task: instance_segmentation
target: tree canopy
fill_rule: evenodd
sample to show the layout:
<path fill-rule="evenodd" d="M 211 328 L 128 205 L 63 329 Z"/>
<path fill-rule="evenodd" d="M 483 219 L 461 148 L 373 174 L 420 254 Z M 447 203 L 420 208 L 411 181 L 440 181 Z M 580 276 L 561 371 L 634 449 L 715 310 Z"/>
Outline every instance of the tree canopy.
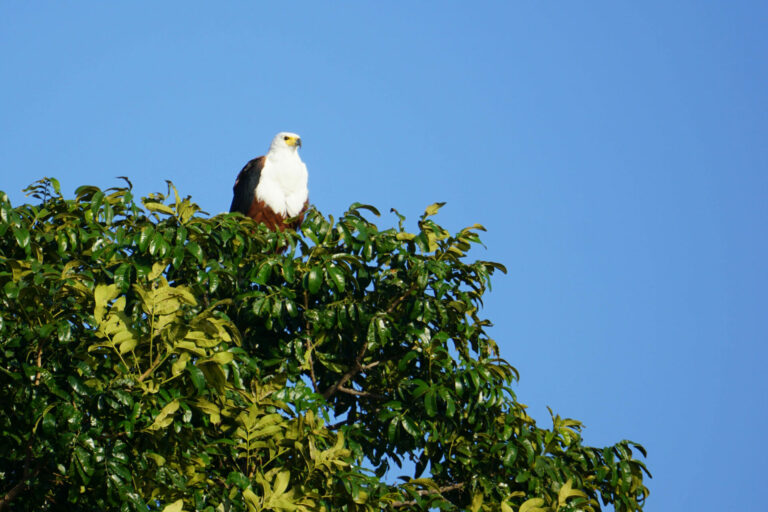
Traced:
<path fill-rule="evenodd" d="M 469 260 L 467 255 L 483 228 L 477 224 L 451 235 L 433 220 L 441 204 L 431 205 L 419 219 L 417 232 L 407 232 L 404 217 L 393 210 L 395 226 L 381 229 L 371 219 L 380 215 L 372 206 L 353 204 L 338 220 L 310 208 L 300 232 L 271 232 L 238 214 L 207 215 L 169 183 L 168 191 L 136 200 L 129 185 L 105 190 L 83 185 L 71 199 L 61 195 L 57 180 L 48 177 L 27 189 L 36 204 L 11 205 L 6 194 L 0 193 L 0 457 L 0 510 L 231 511 L 502 511 L 506 512 L 595 511 L 610 503 L 619 511 L 641 511 L 647 495 L 643 447 L 627 440 L 601 449 L 583 444 L 580 422 L 553 414 L 551 427 L 538 426 L 511 390 L 518 371 L 501 357 L 480 309 L 492 275 L 505 267 L 495 262 Z M 405 462 L 412 473 L 395 480 L 384 477 Z"/>

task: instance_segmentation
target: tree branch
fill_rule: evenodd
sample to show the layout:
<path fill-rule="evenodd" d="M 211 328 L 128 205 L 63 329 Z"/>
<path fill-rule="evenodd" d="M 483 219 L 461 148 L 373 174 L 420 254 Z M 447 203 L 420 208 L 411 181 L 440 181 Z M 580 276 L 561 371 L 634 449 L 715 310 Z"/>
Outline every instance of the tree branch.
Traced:
<path fill-rule="evenodd" d="M 138 377 L 138 382 L 142 382 L 148 376 L 164 361 L 167 356 L 163 358 L 159 353 L 153 364 L 143 373 Z"/>
<path fill-rule="evenodd" d="M 327 429 L 332 430 L 336 430 L 342 426 L 349 424 L 350 424 L 351 419 L 350 421 L 348 418 L 333 424 L 329 425 L 328 424 Z"/>
<path fill-rule="evenodd" d="M 453 491 L 458 490 L 464 487 L 466 483 L 458 483 L 449 485 L 438 488 L 437 491 L 430 489 L 426 489 L 417 491 L 418 496 L 437 495 L 441 495 L 444 493 Z M 398 508 L 409 506 L 413 506 L 418 503 L 414 500 L 409 501 L 405 501 L 393 502 L 392 505 L 393 507 Z"/>
<path fill-rule="evenodd" d="M 331 386 L 323 393 L 323 397 L 326 399 L 330 398 L 337 390 L 363 369 L 361 365 L 362 358 L 364 357 L 367 348 L 367 344 L 365 341 L 360 351 L 357 355 L 353 364 L 350 368 L 341 378 L 338 382 Z"/>
<path fill-rule="evenodd" d="M 23 469 L 22 479 L 8 491 L 0 501 L 0 511 L 3 511 L 17 495 L 27 488 L 30 477 L 38 475 L 39 468 L 36 469 L 34 475 L 31 475 L 30 469 L 32 457 L 32 439 L 30 439 L 30 443 L 27 447 L 27 452 L 25 456 L 25 461 Z M 37 353 L 36 362 L 38 370 L 36 372 L 33 385 L 38 386 L 40 382 L 42 363 L 42 341 L 39 342 Z"/>
<path fill-rule="evenodd" d="M 0 500 L 0 511 L 4 511 L 14 499 L 23 491 L 28 487 L 28 483 L 30 479 L 35 477 L 40 471 L 43 462 L 39 462 L 33 473 L 31 470 L 32 454 L 32 449 L 31 444 L 27 446 L 27 451 L 24 464 L 22 477 L 20 481 L 9 490 Z"/>
<path fill-rule="evenodd" d="M 342 386 L 338 386 L 337 391 L 352 395 L 363 397 L 368 397 L 380 399 L 384 399 L 384 396 L 364 391 L 360 391 Z"/>
<path fill-rule="evenodd" d="M 0 501 L 0 511 L 5 510 L 12 500 L 27 486 L 26 478 L 20 481 L 6 493 L 4 497 Z"/>
<path fill-rule="evenodd" d="M 406 298 L 415 290 L 417 286 L 417 282 L 415 282 L 401 295 L 387 308 L 386 313 L 389 314 Z"/>
<path fill-rule="evenodd" d="M 35 386 L 39 385 L 41 372 L 39 371 L 42 366 L 42 339 L 38 346 L 37 357 L 36 362 L 38 369 L 35 376 L 34 385 Z"/>
<path fill-rule="evenodd" d="M 310 377 L 313 385 L 313 389 L 316 393 L 319 392 L 316 379 L 313 360 L 313 356 L 312 358 L 314 348 L 311 339 L 311 331 L 309 322 L 306 318 L 306 312 L 309 308 L 308 301 L 308 293 L 305 289 L 304 294 L 305 327 L 307 334 L 307 356 L 309 363 Z"/>
<path fill-rule="evenodd" d="M 338 382 L 326 389 L 322 395 L 326 400 L 338 391 L 353 377 L 362 371 L 373 368 L 382 362 L 376 361 L 367 365 L 360 365 L 364 356 L 368 345 L 364 343 L 362 348 L 357 355 L 353 364 L 348 371 L 344 374 Z M 391 304 L 386 311 L 386 314 L 390 314 L 398 305 L 416 289 L 417 284 L 413 283 L 410 287 Z M 348 394 L 355 394 L 361 392 L 349 393 L 350 388 L 344 388 Z"/>

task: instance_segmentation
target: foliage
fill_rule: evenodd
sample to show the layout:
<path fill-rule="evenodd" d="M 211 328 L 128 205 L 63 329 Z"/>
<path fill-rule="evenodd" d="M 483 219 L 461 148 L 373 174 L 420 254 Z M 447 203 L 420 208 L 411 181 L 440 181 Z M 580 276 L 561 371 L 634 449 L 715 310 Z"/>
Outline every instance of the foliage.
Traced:
<path fill-rule="evenodd" d="M 633 456 L 644 448 L 627 440 L 603 449 L 582 445 L 579 422 L 554 415 L 552 429 L 538 427 L 509 388 L 518 375 L 485 332 L 490 323 L 478 315 L 483 295 L 498 264 L 484 261 L 468 262 L 465 254 L 478 240 L 478 224 L 451 235 L 432 220 L 441 204 L 428 207 L 415 234 L 407 232 L 401 215 L 396 227 L 381 230 L 366 217 L 379 214 L 373 207 L 355 204 L 337 221 L 310 209 L 299 234 L 270 232 L 235 213 L 207 217 L 169 184 L 168 194 L 153 194 L 137 203 L 129 186 L 104 191 L 88 186 L 78 188 L 74 200 L 62 197 L 57 180 L 47 178 L 27 189 L 39 203 L 14 207 L 0 194 L 0 509 L 53 511 L 68 506 L 81 510 L 338 511 L 410 510 L 595 511 L 608 502 L 621 511 L 641 510 L 648 491 L 643 483 L 644 464 Z M 389 467 L 405 460 L 415 463 L 415 474 L 395 484 L 382 480 Z"/>

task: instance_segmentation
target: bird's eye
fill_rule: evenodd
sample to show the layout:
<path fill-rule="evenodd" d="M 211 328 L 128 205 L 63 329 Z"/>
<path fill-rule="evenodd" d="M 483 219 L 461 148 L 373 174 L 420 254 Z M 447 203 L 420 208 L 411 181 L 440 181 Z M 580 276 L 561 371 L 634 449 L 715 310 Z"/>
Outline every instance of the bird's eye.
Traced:
<path fill-rule="evenodd" d="M 287 141 L 291 138 L 288 136 L 284 136 L 284 140 Z"/>

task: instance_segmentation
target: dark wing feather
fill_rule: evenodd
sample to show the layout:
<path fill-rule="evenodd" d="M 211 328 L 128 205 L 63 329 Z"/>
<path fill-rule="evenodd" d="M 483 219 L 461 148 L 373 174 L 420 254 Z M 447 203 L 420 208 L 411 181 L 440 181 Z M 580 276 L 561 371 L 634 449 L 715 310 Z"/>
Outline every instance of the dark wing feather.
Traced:
<path fill-rule="evenodd" d="M 230 212 L 238 212 L 248 216 L 248 212 L 255 200 L 255 191 L 260 179 L 260 174 L 264 165 L 265 157 L 261 156 L 248 162 L 239 173 L 233 188 L 233 199 L 230 208 Z"/>

